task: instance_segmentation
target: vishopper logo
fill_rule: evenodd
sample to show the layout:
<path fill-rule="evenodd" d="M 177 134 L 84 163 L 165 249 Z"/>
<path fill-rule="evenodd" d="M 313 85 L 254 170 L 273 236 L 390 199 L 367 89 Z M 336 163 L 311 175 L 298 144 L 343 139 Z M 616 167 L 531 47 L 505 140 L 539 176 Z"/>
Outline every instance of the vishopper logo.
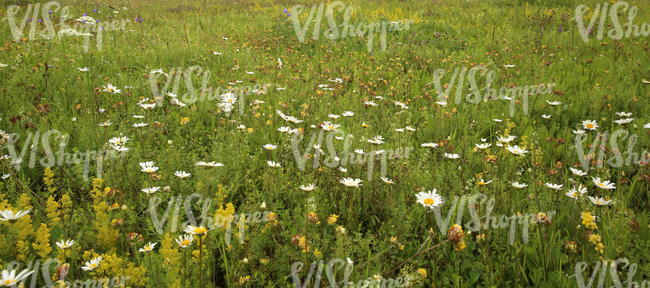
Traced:
<path fill-rule="evenodd" d="M 639 153 L 634 152 L 634 147 L 637 140 L 637 135 L 635 134 L 630 135 L 629 131 L 623 129 L 619 129 L 612 133 L 610 140 L 610 150 L 614 155 L 608 159 L 606 163 L 610 166 L 616 168 L 621 168 L 624 163 L 627 167 L 631 164 L 646 165 L 650 164 L 650 156 L 644 148 L 639 159 Z M 587 134 L 579 134 L 575 136 L 575 146 L 570 148 L 575 148 L 578 159 L 586 172 L 589 169 L 590 163 L 595 155 L 595 148 L 600 147 L 597 161 L 597 168 L 602 168 L 605 162 L 604 157 L 609 131 L 605 131 L 604 133 L 598 133 L 594 138 L 592 146 L 586 155 L 584 152 L 583 143 L 587 140 L 588 136 Z M 618 138 L 622 135 L 622 140 L 625 140 L 629 136 L 627 148 L 627 152 L 621 153 L 618 144 Z M 628 155 L 624 162 L 623 155 Z M 598 144 L 600 139 L 600 145 Z"/>
<path fill-rule="evenodd" d="M 456 220 L 455 224 L 461 225 L 465 204 L 469 200 L 468 205 L 472 221 L 466 223 L 465 227 L 472 232 L 478 232 L 481 230 L 486 230 L 490 228 L 490 221 L 492 229 L 505 228 L 510 227 L 509 244 L 514 246 L 517 220 L 522 226 L 522 238 L 525 245 L 528 241 L 528 232 L 529 224 L 541 223 L 550 225 L 552 216 L 557 211 L 549 211 L 545 213 L 517 215 L 513 214 L 512 216 L 500 215 L 491 216 L 492 211 L 496 202 L 495 198 L 490 198 L 486 204 L 486 215 L 483 217 L 478 217 L 477 208 L 489 198 L 484 194 L 478 193 L 467 198 L 466 194 L 462 196 L 459 203 L 459 197 L 455 195 L 453 203 L 447 215 L 446 219 L 442 220 L 441 206 L 434 206 L 428 213 L 434 212 L 435 218 L 441 234 L 447 234 L 449 225 L 452 216 L 456 211 Z M 480 203 L 476 205 L 476 200 L 480 198 Z M 481 218 L 484 218 L 485 223 L 481 222 Z"/>
<path fill-rule="evenodd" d="M 333 131 L 329 131 L 326 141 L 326 145 L 330 156 L 324 160 L 325 166 L 334 169 L 340 166 L 344 167 L 348 164 L 367 165 L 367 173 L 368 181 L 372 180 L 374 170 L 375 160 L 379 160 L 376 156 L 381 158 L 381 177 L 386 177 L 387 160 L 391 160 L 397 158 L 408 158 L 410 151 L 415 149 L 412 147 L 383 150 L 374 149 L 368 152 L 358 153 L 349 151 L 352 144 L 353 135 L 350 134 L 346 136 L 345 132 L 340 129 Z M 301 171 L 305 171 L 305 164 L 312 148 L 316 149 L 313 158 L 313 168 L 318 169 L 320 162 L 320 157 L 326 153 L 321 148 L 323 137 L 325 132 L 321 130 L 318 137 L 318 144 L 314 144 L 316 137 L 316 132 L 313 132 L 310 141 L 303 154 L 301 155 L 299 144 L 304 137 L 301 133 L 292 134 L 291 142 L 293 153 L 298 167 Z M 333 139 L 336 136 L 339 140 L 345 136 L 344 148 L 340 155 L 336 152 L 335 145 Z"/>
<path fill-rule="evenodd" d="M 322 259 L 318 262 L 314 261 L 305 280 L 302 285 L 298 274 L 302 269 L 304 265 L 301 261 L 293 262 L 291 268 L 291 275 L 286 277 L 292 277 L 295 288 L 300 288 L 309 287 L 309 283 L 311 282 L 315 268 L 318 267 L 317 273 L 314 282 L 314 288 L 319 288 L 322 279 L 321 275 L 324 267 L 326 270 L 327 281 L 332 285 L 326 287 L 348 287 L 351 283 L 355 287 L 403 287 L 409 287 L 409 281 L 410 277 L 391 279 L 384 279 L 380 277 L 374 277 L 370 280 L 360 279 L 356 285 L 348 280 L 354 269 L 354 263 L 348 257 L 348 261 L 338 258 L 336 258 L 329 261 L 326 267 Z M 343 281 L 337 283 L 335 269 L 338 263 L 338 270 L 344 269 L 344 276 Z M 341 286 L 337 285 L 344 284 Z"/>
<path fill-rule="evenodd" d="M 31 169 L 35 167 L 36 161 L 36 156 L 39 144 L 39 138 L 41 138 L 44 152 L 46 156 L 40 159 L 39 163 L 44 167 L 62 166 L 64 162 L 69 165 L 84 163 L 84 181 L 88 181 L 88 177 L 90 166 L 90 161 L 94 159 L 96 162 L 96 178 L 101 179 L 103 172 L 103 161 L 105 160 L 125 157 L 125 150 L 118 155 L 114 149 L 88 150 L 84 153 L 76 150 L 73 154 L 66 152 L 67 144 L 71 135 L 64 135 L 58 130 L 52 129 L 45 132 L 42 137 L 40 131 L 36 131 L 32 136 L 32 131 L 28 134 L 19 155 L 14 145 L 20 139 L 20 134 L 14 133 L 10 134 L 6 146 L 1 148 L 7 148 L 11 158 L 7 159 L 16 171 L 20 171 L 23 162 L 23 158 L 32 140 L 30 159 L 28 166 Z M 54 133 L 55 139 L 59 138 L 61 139 L 59 152 L 55 153 L 59 155 L 57 163 L 50 145 L 50 139 Z"/>
<path fill-rule="evenodd" d="M 30 21 L 30 31 L 28 36 L 30 41 L 34 41 L 37 35 L 37 28 L 40 24 L 39 13 L 39 9 L 41 12 L 43 25 L 45 25 L 45 29 L 38 32 L 38 36 L 44 39 L 53 39 L 56 35 L 53 24 L 50 18 L 55 13 L 61 10 L 60 17 L 58 37 L 65 35 L 80 36 L 84 36 L 84 52 L 88 53 L 89 37 L 94 35 L 89 32 L 95 33 L 97 37 L 97 48 L 101 53 L 102 49 L 103 32 L 120 30 L 124 30 L 126 22 L 130 22 L 130 19 L 114 20 L 112 22 L 95 20 L 88 16 L 84 16 L 76 20 L 74 25 L 71 27 L 64 22 L 70 17 L 68 14 L 70 7 L 66 6 L 61 9 L 61 4 L 57 2 L 49 2 L 44 4 L 41 11 L 41 3 L 31 4 L 28 5 L 19 27 L 17 27 L 15 16 L 22 7 L 15 5 L 8 6 L 6 18 L 11 30 L 13 39 L 20 44 L 23 37 L 23 32 L 27 22 Z M 85 33 L 79 33 L 81 29 Z M 50 9 L 54 7 L 54 11 Z"/>
<path fill-rule="evenodd" d="M 523 114 L 528 116 L 529 95 L 540 94 L 550 94 L 555 83 L 541 84 L 510 88 L 505 87 L 501 87 L 497 95 L 497 90 L 491 87 L 496 73 L 494 70 L 489 70 L 485 67 L 481 65 L 477 65 L 469 69 L 468 79 L 471 93 L 465 96 L 465 100 L 470 103 L 475 104 L 480 103 L 482 96 L 476 81 L 476 72 L 483 71 L 480 75 L 486 77 L 485 93 L 483 97 L 483 101 L 487 102 L 488 99 L 495 100 L 510 100 L 510 107 L 509 111 L 510 117 L 514 117 L 516 100 L 517 96 L 523 97 Z M 452 89 L 456 83 L 456 78 L 458 80 L 455 98 L 455 104 L 458 105 L 462 102 L 463 86 L 466 74 L 468 70 L 463 66 L 458 77 L 459 68 L 455 68 L 449 83 L 445 85 L 445 90 L 441 84 L 441 79 L 446 73 L 445 69 L 438 69 L 433 72 L 433 80 L 426 85 L 433 84 L 439 101 L 438 104 L 446 106 L 450 97 Z"/>
<path fill-rule="evenodd" d="M 641 287 L 642 288 L 650 287 L 650 282 L 644 279 L 640 286 L 638 282 L 633 281 L 633 278 L 637 270 L 637 264 L 635 263 L 630 264 L 630 261 L 626 258 L 620 258 L 608 263 L 608 260 L 600 261 L 596 262 L 595 267 L 587 284 L 585 286 L 583 274 L 587 269 L 589 265 L 585 262 L 578 262 L 575 266 L 575 274 L 569 277 L 570 278 L 575 277 L 579 288 L 590 288 L 594 282 L 600 269 L 600 276 L 598 280 L 598 287 L 604 287 L 607 274 L 607 270 L 609 270 L 614 286 L 611 287 L 623 288 L 623 283 L 627 283 L 628 288 L 636 287 L 635 288 Z M 627 278 L 626 281 L 621 282 L 617 268 L 620 263 L 624 264 L 621 270 L 628 268 Z M 609 269 L 607 269 L 608 265 Z"/>
<path fill-rule="evenodd" d="M 208 101 L 214 101 L 218 96 L 221 100 L 225 96 L 231 96 L 231 103 L 225 103 L 227 107 L 221 107 L 229 113 L 237 101 L 239 102 L 239 113 L 243 116 L 245 101 L 245 96 L 252 93 L 259 94 L 266 94 L 268 89 L 273 84 L 269 83 L 262 85 L 256 84 L 253 86 L 245 86 L 241 85 L 230 88 L 223 88 L 219 87 L 215 89 L 212 87 L 208 88 L 208 84 L 211 78 L 212 72 L 209 70 L 205 70 L 200 66 L 197 65 L 186 68 L 184 73 L 182 67 L 171 68 L 167 74 L 161 69 L 150 71 L 148 79 L 157 106 L 162 107 L 164 96 L 169 96 L 173 98 L 172 103 L 178 104 L 179 83 L 182 75 L 184 80 L 187 91 L 180 97 L 184 104 L 192 104 L 198 101 L 203 102 L 207 98 Z M 198 95 L 196 90 L 192 81 L 192 75 L 195 71 L 197 76 L 202 76 L 200 95 Z M 158 78 L 164 75 L 167 78 L 164 84 L 158 82 Z M 172 80 L 174 80 L 173 88 L 171 92 L 167 92 Z M 162 90 L 159 90 L 160 86 L 162 86 Z M 240 96 L 238 100 L 236 96 Z M 222 92 L 226 94 L 219 94 Z"/>
<path fill-rule="evenodd" d="M 638 25 L 634 25 L 633 21 L 637 13 L 637 6 L 630 7 L 628 3 L 624 1 L 618 1 L 609 8 L 609 14 L 613 28 L 608 31 L 607 36 L 614 40 L 618 40 L 630 37 L 634 28 L 634 36 L 637 37 L 641 35 L 646 36 L 650 35 L 650 25 L 647 23 L 643 23 L 640 30 Z M 606 21 L 608 14 L 608 3 L 604 3 L 601 11 L 601 5 L 597 4 L 587 27 L 586 28 L 582 17 L 589 9 L 589 7 L 585 5 L 578 5 L 575 10 L 575 18 L 571 19 L 576 21 L 581 37 L 585 43 L 589 43 L 589 37 L 594 30 L 595 20 L 600 19 L 597 35 L 597 40 L 602 40 Z M 627 24 L 627 31 L 624 33 L 618 17 L 619 8 L 623 7 L 622 12 L 628 11 Z"/>
<path fill-rule="evenodd" d="M 189 225 L 207 227 L 208 229 L 221 228 L 226 228 L 226 236 L 225 241 L 226 245 L 230 244 L 232 224 L 239 221 L 239 236 L 240 244 L 244 244 L 244 232 L 246 223 L 256 223 L 269 221 L 269 215 L 276 215 L 270 211 L 256 212 L 252 215 L 248 213 L 244 214 L 235 214 L 224 217 L 216 212 L 213 218 L 207 215 L 212 202 L 211 198 L 203 199 L 204 198 L 201 194 L 193 193 L 186 198 L 184 204 L 184 209 L 188 220 L 182 224 L 183 229 Z M 175 196 L 171 196 L 166 209 L 161 219 L 156 208 L 163 200 L 158 197 L 152 197 L 149 202 L 149 211 L 151 215 L 151 219 L 156 233 L 163 236 L 165 223 L 171 211 L 172 205 L 176 202 L 171 224 L 171 231 L 173 234 L 177 230 L 182 201 L 183 197 L 179 194 L 175 200 Z M 198 218 L 194 216 L 192 208 L 192 201 L 198 197 L 197 205 L 201 205 L 201 214 Z M 200 218 L 201 222 L 197 223 Z"/>
<path fill-rule="evenodd" d="M 331 27 L 323 32 L 324 37 L 331 40 L 337 40 L 339 37 L 344 38 L 355 35 L 362 36 L 367 34 L 368 40 L 367 45 L 368 53 L 372 53 L 375 33 L 381 32 L 380 37 L 382 52 L 386 51 L 386 31 L 393 31 L 409 30 L 409 24 L 415 21 L 411 19 L 388 22 L 384 21 L 375 22 L 368 24 L 360 23 L 356 26 L 348 24 L 354 10 L 351 5 L 345 10 L 344 21 L 341 25 L 336 25 L 334 13 L 335 8 L 339 7 L 338 12 L 342 12 L 346 5 L 339 0 L 328 5 L 325 16 L 330 26 Z M 296 5 L 291 8 L 290 17 L 297 36 L 300 42 L 304 44 L 307 31 L 311 24 L 316 8 L 316 4 L 314 4 L 311 9 L 310 13 L 306 20 L 305 24 L 300 25 L 299 15 L 304 11 L 304 6 L 300 5 Z M 324 7 L 324 3 L 320 3 L 317 14 L 316 13 L 315 25 L 313 33 L 313 40 L 318 40 L 320 36 L 320 29 Z"/>
<path fill-rule="evenodd" d="M 49 258 L 41 264 L 41 259 L 35 261 L 31 260 L 26 264 L 26 268 L 21 268 L 19 262 L 13 261 L 8 264 L 3 272 L 15 271 L 18 275 L 23 272 L 30 273 L 17 282 L 10 285 L 4 285 L 10 287 L 31 287 L 29 288 L 42 287 L 37 285 L 39 281 L 39 267 L 45 284 L 42 288 L 87 287 L 126 287 L 126 282 L 132 277 L 128 276 L 115 277 L 111 278 L 106 277 L 98 279 L 89 279 L 85 281 L 79 280 L 65 282 L 70 266 L 69 264 L 62 264 L 59 259 Z M 57 279 L 53 284 L 52 278 Z M 52 267 L 55 262 L 56 266 Z M 29 280 L 29 284 L 25 283 Z"/>

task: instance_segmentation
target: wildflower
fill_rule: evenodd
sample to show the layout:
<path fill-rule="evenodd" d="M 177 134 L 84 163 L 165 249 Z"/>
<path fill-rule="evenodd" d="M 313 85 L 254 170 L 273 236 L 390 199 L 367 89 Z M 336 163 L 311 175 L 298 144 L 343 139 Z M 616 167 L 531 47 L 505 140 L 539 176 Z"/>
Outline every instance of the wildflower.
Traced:
<path fill-rule="evenodd" d="M 512 135 L 506 137 L 502 137 L 498 136 L 497 139 L 500 142 L 504 143 L 508 143 L 517 138 L 516 136 L 510 136 Z"/>
<path fill-rule="evenodd" d="M 599 127 L 598 126 L 594 120 L 584 120 L 586 121 L 582 121 L 582 124 L 585 129 L 593 130 L 597 130 L 595 129 Z"/>
<path fill-rule="evenodd" d="M 422 277 L 426 278 L 427 277 L 427 273 L 425 269 L 421 268 L 419 269 L 418 270 L 418 275 L 419 273 Z"/>
<path fill-rule="evenodd" d="M 585 131 L 581 129 L 577 130 L 573 130 L 572 132 L 577 135 L 581 135 L 585 133 Z"/>
<path fill-rule="evenodd" d="M 277 148 L 277 145 L 268 144 L 264 144 L 266 145 L 263 145 L 263 148 L 267 150 L 273 150 Z"/>
<path fill-rule="evenodd" d="M 315 185 L 316 184 L 310 184 L 307 186 L 302 185 L 298 188 L 304 191 L 308 192 L 312 191 L 317 188 Z"/>
<path fill-rule="evenodd" d="M 442 197 L 441 196 L 437 194 L 437 190 L 435 188 L 434 190 L 426 192 L 421 192 L 415 195 L 418 200 L 418 203 L 422 204 L 424 207 L 428 207 L 431 208 L 439 206 L 444 202 Z"/>
<path fill-rule="evenodd" d="M 82 270 L 87 271 L 91 271 L 96 268 L 97 268 L 100 262 L 102 261 L 103 257 L 100 256 L 100 257 L 95 258 L 90 261 L 85 263 L 85 266 L 81 267 Z"/>
<path fill-rule="evenodd" d="M 72 246 L 75 242 L 74 240 L 69 240 L 65 241 L 56 242 L 56 245 L 61 249 L 66 249 Z"/>
<path fill-rule="evenodd" d="M 104 88 L 103 92 L 104 91 L 109 92 L 114 94 L 121 93 L 122 93 L 122 90 L 121 90 L 109 83 L 110 84 L 108 84 L 102 88 Z"/>
<path fill-rule="evenodd" d="M 483 143 L 481 144 L 475 144 L 476 148 L 483 150 L 488 148 L 492 145 L 487 143 Z"/>
<path fill-rule="evenodd" d="M 568 191 L 565 195 L 566 195 L 569 197 L 574 199 L 578 199 L 578 197 L 583 195 L 587 193 L 587 190 L 585 186 L 583 185 L 579 185 L 581 186 L 577 189 L 575 188 Z"/>
<path fill-rule="evenodd" d="M 456 159 L 460 158 L 460 155 L 456 154 L 451 154 L 445 153 L 444 152 L 443 157 L 450 159 Z"/>
<path fill-rule="evenodd" d="M 202 226 L 197 226 L 197 227 L 190 225 L 188 225 L 184 230 L 185 233 L 196 235 L 203 235 L 208 234 L 206 233 L 214 229 L 211 229 L 209 230 Z"/>
<path fill-rule="evenodd" d="M 358 187 L 363 185 L 361 184 L 359 184 L 363 181 L 359 179 L 345 178 L 344 178 L 340 180 L 340 184 L 341 183 L 348 187 Z"/>
<path fill-rule="evenodd" d="M 344 235 L 346 234 L 346 230 L 343 226 L 339 226 L 338 228 L 337 226 L 336 232 L 341 234 Z M 348 257 L 348 262 L 352 262 L 349 259 Z"/>
<path fill-rule="evenodd" d="M 483 178 L 482 180 L 481 178 L 480 181 L 476 184 L 480 186 L 484 186 L 492 182 L 492 180 L 488 181 L 489 182 L 484 182 Z"/>
<path fill-rule="evenodd" d="M 334 214 L 333 214 L 329 216 L 327 220 L 329 225 L 332 225 L 336 223 L 338 218 L 338 216 Z"/>
<path fill-rule="evenodd" d="M 566 249 L 572 251 L 573 253 L 577 253 L 577 246 L 574 241 L 566 241 L 564 245 Z"/>
<path fill-rule="evenodd" d="M 437 148 L 439 145 L 436 143 L 424 143 L 420 145 L 422 146 L 420 147 L 424 147 Z"/>
<path fill-rule="evenodd" d="M 153 243 L 149 242 L 148 244 L 143 247 L 144 248 L 139 249 L 139 252 L 147 252 L 152 251 L 155 246 L 158 243 Z"/>
<path fill-rule="evenodd" d="M 635 119 L 633 118 L 626 118 L 624 119 L 614 120 L 613 122 L 618 124 L 620 125 L 627 124 L 633 121 Z"/>
<path fill-rule="evenodd" d="M 148 123 L 135 123 L 131 125 L 133 126 L 131 127 L 138 128 L 144 127 L 148 126 Z"/>
<path fill-rule="evenodd" d="M 543 184 L 550 189 L 559 190 L 557 191 L 562 190 L 562 187 L 563 185 L 547 183 Z"/>
<path fill-rule="evenodd" d="M 113 123 L 109 121 L 104 122 L 97 125 L 99 126 L 104 127 L 107 127 L 111 125 Z"/>
<path fill-rule="evenodd" d="M 384 177 L 380 177 L 383 182 L 387 184 L 394 184 L 392 180 L 389 179 Z"/>
<path fill-rule="evenodd" d="M 606 181 L 602 182 L 600 178 L 601 177 L 595 177 L 597 178 L 592 177 L 593 182 L 597 185 L 598 188 L 605 189 L 616 189 L 614 185 L 614 183 L 610 183 L 610 181 Z"/>
<path fill-rule="evenodd" d="M 604 248 L 605 248 L 603 244 L 602 243 L 598 243 L 595 248 L 595 250 L 600 252 L 601 254 L 604 253 Z"/>
<path fill-rule="evenodd" d="M 267 161 L 267 165 L 268 163 L 269 167 L 274 168 L 281 168 L 281 164 L 278 162 L 271 161 Z"/>
<path fill-rule="evenodd" d="M 556 106 L 562 104 L 562 103 L 557 101 L 549 102 L 547 99 L 546 101 L 547 103 L 552 106 Z"/>
<path fill-rule="evenodd" d="M 319 219 L 316 213 L 314 212 L 309 212 L 307 216 L 308 220 L 314 223 L 317 223 Z"/>
<path fill-rule="evenodd" d="M 512 182 L 511 185 L 516 188 L 521 189 L 527 187 L 528 185 L 524 183 Z"/>
<path fill-rule="evenodd" d="M 591 212 L 582 212 L 582 224 L 589 229 L 591 229 L 592 230 L 597 228 L 597 226 L 595 222 L 594 221 L 594 216 L 591 215 Z"/>
<path fill-rule="evenodd" d="M 152 194 L 156 192 L 161 188 L 159 187 L 150 187 L 152 188 L 147 188 L 140 190 L 143 192 L 148 194 Z"/>
<path fill-rule="evenodd" d="M 571 167 L 569 168 L 572 173 L 577 176 L 583 176 L 587 175 L 587 173 L 578 169 L 576 169 Z"/>
<path fill-rule="evenodd" d="M 250 277 L 251 276 L 241 277 L 241 275 L 238 281 L 239 286 L 240 285 L 244 285 L 245 283 L 249 281 Z"/>
<path fill-rule="evenodd" d="M 601 206 L 605 206 L 610 204 L 614 204 L 613 200 L 605 200 L 604 198 L 600 197 L 594 197 L 588 196 L 588 198 L 593 204 Z"/>
<path fill-rule="evenodd" d="M 191 174 L 184 171 L 176 171 L 174 175 L 181 178 L 186 178 L 191 176 Z"/>
<path fill-rule="evenodd" d="M 0 286 L 14 286 L 15 288 L 16 283 L 17 283 L 24 280 L 25 279 L 35 271 L 28 271 L 28 269 L 21 271 L 17 276 L 16 273 L 17 270 L 10 271 L 8 270 L 3 270 L 2 273 L 2 278 L 0 282 Z"/>
<path fill-rule="evenodd" d="M 0 211 L 0 217 L 1 215 L 0 221 L 7 221 L 11 223 L 13 223 L 20 218 L 21 218 L 26 215 L 32 210 L 30 209 L 29 209 L 25 211 L 20 211 L 14 214 L 13 210 L 8 210 Z"/>
<path fill-rule="evenodd" d="M 506 147 L 506 151 L 507 150 L 513 154 L 523 156 L 525 157 L 526 156 L 522 154 L 529 153 L 526 149 L 518 147 L 516 144 L 514 147 Z"/>
<path fill-rule="evenodd" d="M 464 233 L 461 226 L 457 224 L 455 224 L 449 229 L 448 234 L 449 241 L 454 245 L 454 250 L 457 251 L 462 251 L 466 246 L 464 239 L 465 234 Z"/>

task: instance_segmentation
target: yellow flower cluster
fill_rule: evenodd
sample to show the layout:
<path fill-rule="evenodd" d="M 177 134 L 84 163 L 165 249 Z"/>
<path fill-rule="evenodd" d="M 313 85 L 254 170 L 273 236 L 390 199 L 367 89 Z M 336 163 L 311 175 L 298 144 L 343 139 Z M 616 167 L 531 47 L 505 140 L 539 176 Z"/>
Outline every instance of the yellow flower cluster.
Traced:
<path fill-rule="evenodd" d="M 49 196 L 48 201 L 47 199 L 46 211 L 47 215 L 50 220 L 50 224 L 54 227 L 58 226 L 60 220 L 59 213 L 60 215 L 59 207 L 59 203 L 55 201 L 53 196 Z"/>
<path fill-rule="evenodd" d="M 462 228 L 459 224 L 455 224 L 449 229 L 448 234 L 449 240 L 454 246 L 454 250 L 457 251 L 461 251 L 465 249 L 466 248 L 466 244 L 464 240 L 465 233 L 464 233 Z"/>
<path fill-rule="evenodd" d="M 224 211 L 223 206 L 224 205 L 219 205 L 219 210 L 218 208 L 215 212 L 215 216 L 214 217 L 215 221 L 220 221 L 218 220 L 224 221 L 229 218 L 229 217 L 235 213 L 235 209 L 232 203 L 228 203 L 226 204 L 226 208 Z M 225 222 L 222 222 L 223 226 L 221 228 L 222 231 L 225 231 L 227 229 L 227 225 L 223 224 Z M 219 225 L 219 223 L 215 223 L 215 225 Z"/>
<path fill-rule="evenodd" d="M 164 239 L 161 244 L 160 252 L 162 255 L 164 260 L 163 263 L 163 267 L 172 271 L 168 274 L 180 275 L 180 266 L 177 264 L 180 258 L 180 254 L 178 250 L 174 245 L 175 242 L 173 237 L 167 232 Z"/>
<path fill-rule="evenodd" d="M 96 239 L 97 244 L 102 248 L 108 250 L 114 247 L 115 243 L 117 243 L 118 235 L 118 231 L 110 227 L 111 219 L 107 213 L 109 207 L 103 199 L 103 193 L 101 189 L 104 180 L 98 179 L 93 179 L 93 188 L 90 192 L 94 199 L 94 203 L 92 206 L 95 211 L 95 217 L 93 221 L 93 226 L 97 232 Z"/>
<path fill-rule="evenodd" d="M 54 187 L 50 187 L 53 185 L 54 179 L 53 180 L 54 175 L 50 168 L 48 167 L 47 167 L 44 172 L 44 177 L 43 179 L 46 186 L 48 186 L 47 191 L 51 194 L 56 191 L 56 188 Z"/>
<path fill-rule="evenodd" d="M 591 214 L 591 212 L 582 212 L 582 224 L 586 227 L 591 230 L 597 229 L 597 225 L 596 224 L 593 220 L 594 218 Z"/>
<path fill-rule="evenodd" d="M 49 258 L 49 254 L 53 251 L 50 245 L 50 230 L 45 223 L 41 223 L 36 235 L 36 239 L 32 246 L 37 253 L 41 258 L 41 259 L 45 259 Z"/>

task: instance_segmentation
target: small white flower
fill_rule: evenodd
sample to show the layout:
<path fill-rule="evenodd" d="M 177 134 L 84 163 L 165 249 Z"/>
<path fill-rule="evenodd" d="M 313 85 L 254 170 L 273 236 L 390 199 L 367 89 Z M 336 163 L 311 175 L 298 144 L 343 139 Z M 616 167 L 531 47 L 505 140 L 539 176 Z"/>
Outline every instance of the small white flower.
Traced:
<path fill-rule="evenodd" d="M 174 175 L 181 178 L 186 178 L 191 176 L 191 174 L 184 171 L 175 171 L 175 174 Z"/>
<path fill-rule="evenodd" d="M 281 166 L 282 165 L 278 162 L 271 161 L 267 161 L 267 165 L 268 163 L 269 167 L 274 168 L 280 168 Z"/>
<path fill-rule="evenodd" d="M 558 190 L 562 190 L 562 187 L 563 185 L 547 183 L 543 184 L 550 189 Z"/>
<path fill-rule="evenodd" d="M 528 185 L 524 183 L 512 182 L 511 185 L 516 188 L 521 189 L 527 187 Z"/>
<path fill-rule="evenodd" d="M 547 103 L 552 106 L 556 106 L 562 104 L 561 102 L 556 102 L 558 101 L 549 102 L 547 99 L 546 101 Z"/>

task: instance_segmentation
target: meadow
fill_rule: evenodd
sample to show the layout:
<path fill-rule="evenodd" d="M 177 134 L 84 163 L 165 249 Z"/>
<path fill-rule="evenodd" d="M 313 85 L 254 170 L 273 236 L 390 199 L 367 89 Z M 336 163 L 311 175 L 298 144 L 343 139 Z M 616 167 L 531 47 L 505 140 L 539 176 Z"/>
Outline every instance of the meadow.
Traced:
<path fill-rule="evenodd" d="M 650 78 L 649 57 L 650 11 L 646 1 L 547 0 L 403 0 L 326 2 L 254 0 L 84 1 L 1 1 L 0 100 L 0 287 L 223 287 L 650 287 L 650 144 Z"/>

